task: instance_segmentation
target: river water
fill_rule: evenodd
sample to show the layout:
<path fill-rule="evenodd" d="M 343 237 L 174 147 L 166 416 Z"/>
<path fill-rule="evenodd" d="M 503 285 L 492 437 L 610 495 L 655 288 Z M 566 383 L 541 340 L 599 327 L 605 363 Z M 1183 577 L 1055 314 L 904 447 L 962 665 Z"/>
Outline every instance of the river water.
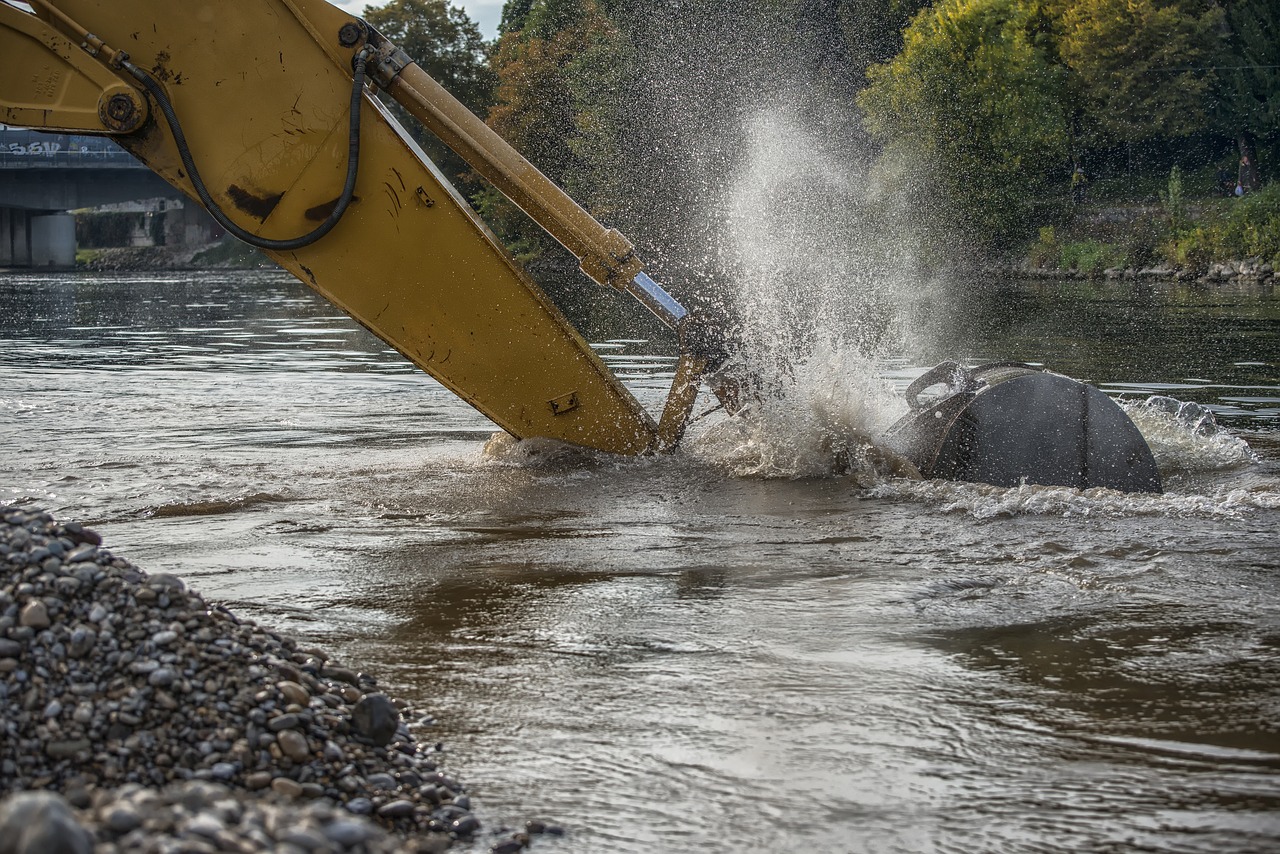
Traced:
<path fill-rule="evenodd" d="M 419 736 L 443 742 L 446 767 L 469 785 L 488 828 L 536 818 L 563 823 L 569 834 L 536 841 L 536 852 L 1259 851 L 1280 849 L 1280 302 L 1270 289 L 1035 283 L 976 289 L 960 311 L 939 311 L 917 346 L 843 386 L 826 359 L 825 403 L 752 432 L 709 415 L 675 456 L 633 461 L 492 441 L 492 425 L 288 277 L 267 273 L 4 276 L 0 282 L 0 501 L 36 505 L 100 529 L 112 549 L 150 571 L 178 572 L 203 593 L 368 670 L 430 717 Z M 822 455 L 839 425 L 881 423 L 901 406 L 892 392 L 942 357 L 1039 360 L 1136 402 L 1157 393 L 1199 403 L 1219 417 L 1216 435 L 1137 404 L 1133 415 L 1155 450 L 1170 492 L 1156 497 L 916 482 L 879 475 L 870 463 L 847 472 Z M 666 343 L 599 338 L 600 351 L 648 406 L 660 403 L 673 363 Z"/>

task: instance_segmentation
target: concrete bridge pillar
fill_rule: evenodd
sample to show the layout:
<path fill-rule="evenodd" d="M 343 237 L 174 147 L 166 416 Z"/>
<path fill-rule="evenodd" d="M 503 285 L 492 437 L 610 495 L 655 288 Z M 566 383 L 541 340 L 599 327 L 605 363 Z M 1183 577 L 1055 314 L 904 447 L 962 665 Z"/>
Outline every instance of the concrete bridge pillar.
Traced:
<path fill-rule="evenodd" d="M 31 265 L 30 211 L 13 208 L 0 208 L 0 266 L 26 267 Z"/>
<path fill-rule="evenodd" d="M 31 216 L 31 266 L 36 267 L 73 267 L 75 263 L 76 247 L 75 218 L 71 213 L 54 213 Z"/>
<path fill-rule="evenodd" d="M 74 215 L 63 212 L 35 211 L 18 208 L 0 208 L 0 267 L 74 267 L 77 246 Z"/>

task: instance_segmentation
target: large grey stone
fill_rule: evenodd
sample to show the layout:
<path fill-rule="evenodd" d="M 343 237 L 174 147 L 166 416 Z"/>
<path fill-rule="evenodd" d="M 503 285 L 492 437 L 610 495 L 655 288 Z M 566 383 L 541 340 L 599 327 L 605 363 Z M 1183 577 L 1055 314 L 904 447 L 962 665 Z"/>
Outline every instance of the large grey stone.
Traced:
<path fill-rule="evenodd" d="M 366 696 L 357 703 L 352 712 L 352 724 L 357 733 L 369 739 L 376 745 L 386 745 L 394 736 L 399 724 L 399 712 L 385 694 L 372 694 Z"/>
<path fill-rule="evenodd" d="M 67 803 L 57 794 L 42 791 L 17 793 L 0 803 L 0 854 L 92 854 L 93 844 L 89 834 L 77 824 Z"/>

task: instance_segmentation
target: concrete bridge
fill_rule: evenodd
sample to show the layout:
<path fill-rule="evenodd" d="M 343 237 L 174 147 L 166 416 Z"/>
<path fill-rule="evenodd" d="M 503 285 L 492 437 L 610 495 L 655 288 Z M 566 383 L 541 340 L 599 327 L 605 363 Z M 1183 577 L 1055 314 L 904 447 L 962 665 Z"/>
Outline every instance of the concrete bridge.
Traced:
<path fill-rule="evenodd" d="M 183 195 L 106 137 L 55 134 L 10 128 L 0 125 L 0 267 L 74 266 L 77 236 L 71 210 L 145 199 L 183 199 Z M 197 206 L 188 204 L 185 209 L 205 214 Z"/>

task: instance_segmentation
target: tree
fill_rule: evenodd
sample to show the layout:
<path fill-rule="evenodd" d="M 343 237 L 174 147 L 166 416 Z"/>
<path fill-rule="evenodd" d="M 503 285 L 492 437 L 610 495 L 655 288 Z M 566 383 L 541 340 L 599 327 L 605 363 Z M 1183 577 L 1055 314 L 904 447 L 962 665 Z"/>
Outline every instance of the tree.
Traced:
<path fill-rule="evenodd" d="M 1096 142 L 1138 142 L 1157 137 L 1186 137 L 1208 126 L 1208 96 L 1215 82 L 1215 60 L 1221 48 L 1223 10 L 1211 0 L 1066 0 L 1059 17 L 1061 29 L 1060 55 L 1075 76 L 1083 98 L 1086 129 L 1094 132 Z"/>
<path fill-rule="evenodd" d="M 954 219 L 964 232 L 994 246 L 1026 232 L 1037 219 L 1034 208 L 1057 194 L 1054 187 L 1064 184 L 1059 173 L 1068 153 L 1068 123 L 1063 97 L 1066 73 L 1038 36 L 1040 21 L 1036 4 L 1011 0 L 947 0 L 918 14 L 904 33 L 904 49 L 889 63 L 873 66 L 868 73 L 872 84 L 858 96 L 870 130 L 886 146 L 882 162 L 899 164 L 893 179 L 910 192 L 913 203 L 935 219 Z"/>
<path fill-rule="evenodd" d="M 487 122 L 547 176 L 576 195 L 579 202 L 592 209 L 608 194 L 583 192 L 594 188 L 587 176 L 608 174 L 601 163 L 611 158 L 611 147 L 619 134 L 601 105 L 610 84 L 617 85 L 626 68 L 615 60 L 621 55 L 619 33 L 593 0 L 513 0 L 506 5 L 501 36 L 492 55 L 497 84 L 494 104 Z M 522 255 L 541 255 L 555 244 L 539 228 L 529 222 L 494 190 L 486 191 L 480 207 L 500 235 Z"/>
<path fill-rule="evenodd" d="M 1219 61 L 1218 84 L 1216 91 L 1216 126 L 1236 140 L 1241 156 L 1248 156 L 1259 168 L 1252 169 L 1254 186 L 1247 189 L 1259 189 L 1262 179 L 1257 150 L 1259 141 L 1270 141 L 1274 148 L 1280 133 L 1280 38 L 1280 8 L 1271 0 L 1231 0 L 1226 9 L 1226 24 L 1229 30 L 1227 43 Z"/>

